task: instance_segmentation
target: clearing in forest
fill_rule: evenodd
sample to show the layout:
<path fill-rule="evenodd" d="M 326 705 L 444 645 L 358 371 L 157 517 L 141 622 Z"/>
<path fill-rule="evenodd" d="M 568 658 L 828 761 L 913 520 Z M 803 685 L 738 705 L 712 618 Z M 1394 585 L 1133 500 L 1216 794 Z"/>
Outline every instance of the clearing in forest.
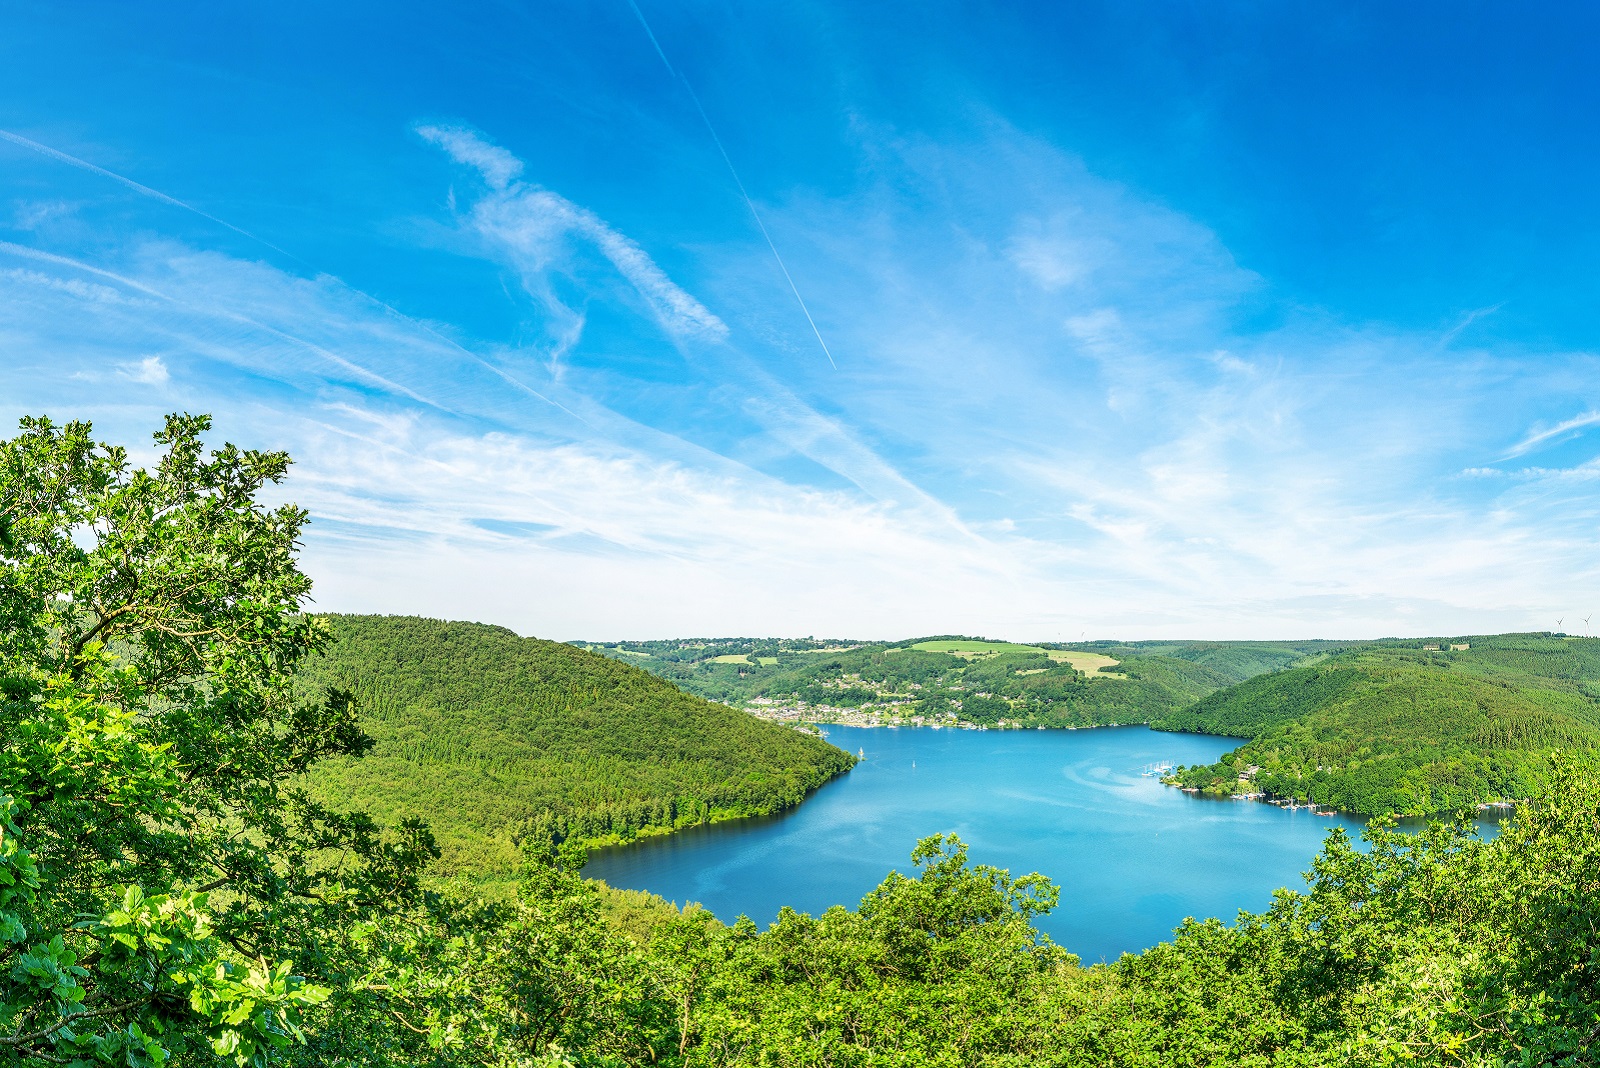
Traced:
<path fill-rule="evenodd" d="M 1123 679 L 1126 675 L 1101 671 L 1101 667 L 1114 667 L 1120 663 L 1117 659 L 1098 653 L 1043 649 L 1039 647 L 1011 643 L 964 639 L 944 639 L 920 642 L 910 647 L 918 651 L 939 652 L 970 659 L 981 659 L 1004 653 L 1026 652 L 1047 655 L 1052 661 L 1066 663 L 1090 678 L 1104 678 Z"/>
<path fill-rule="evenodd" d="M 992 656 L 1004 652 L 1022 652 L 1045 653 L 1040 648 L 1012 643 L 962 639 L 923 641 L 909 647 L 917 651 L 938 652 L 968 658 L 980 658 Z"/>
<path fill-rule="evenodd" d="M 1085 652 L 1052 650 L 1047 654 L 1051 660 L 1068 663 L 1074 668 L 1090 677 L 1126 678 L 1126 675 L 1100 671 L 1104 667 L 1112 667 L 1118 665 L 1119 661 L 1103 654 Z"/>

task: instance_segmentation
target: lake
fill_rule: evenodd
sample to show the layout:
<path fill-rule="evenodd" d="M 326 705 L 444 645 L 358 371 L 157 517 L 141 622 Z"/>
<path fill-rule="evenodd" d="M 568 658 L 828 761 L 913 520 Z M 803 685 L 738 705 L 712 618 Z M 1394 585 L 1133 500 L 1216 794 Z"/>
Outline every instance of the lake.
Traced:
<path fill-rule="evenodd" d="M 1262 910 L 1278 886 L 1304 887 L 1302 877 L 1332 825 L 1360 834 L 1361 821 L 1250 802 L 1200 799 L 1140 774 L 1147 764 L 1208 764 L 1241 743 L 1235 739 L 1153 731 L 1145 727 L 995 731 L 831 727 L 829 741 L 866 758 L 848 774 L 822 787 L 796 809 L 779 816 L 718 824 L 594 852 L 583 873 L 616 886 L 648 890 L 680 903 L 697 900 L 729 923 L 742 912 L 765 926 L 784 904 L 814 915 L 837 903 L 852 907 L 892 869 L 912 874 L 909 855 L 919 837 L 953 831 L 969 845 L 970 860 L 1009 869 L 1015 876 L 1038 870 L 1062 888 L 1058 909 L 1036 921 L 1054 940 L 1090 963 L 1165 941 L 1185 916 L 1234 918 L 1239 909 Z"/>

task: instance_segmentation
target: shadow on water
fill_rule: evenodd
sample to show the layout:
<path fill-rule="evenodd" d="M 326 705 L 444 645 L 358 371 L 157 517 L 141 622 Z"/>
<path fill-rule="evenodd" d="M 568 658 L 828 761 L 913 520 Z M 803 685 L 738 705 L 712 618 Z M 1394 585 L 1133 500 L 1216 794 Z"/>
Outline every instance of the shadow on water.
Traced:
<path fill-rule="evenodd" d="M 852 752 L 864 747 L 867 759 L 786 813 L 695 828 L 594 851 L 583 873 L 616 886 L 649 890 L 676 902 L 698 901 L 729 922 L 742 913 L 765 925 L 786 905 L 815 915 L 838 903 L 852 907 L 892 869 L 910 874 L 909 852 L 921 837 L 954 831 L 969 845 L 971 861 L 1006 868 L 1016 875 L 1038 870 L 1061 887 L 1060 905 L 1037 925 L 1055 940 L 1088 961 L 1107 959 L 1163 941 L 1186 916 L 1234 918 L 1239 909 L 1261 910 L 1279 886 L 1299 887 L 1328 830 L 1337 826 L 1358 837 L 1364 822 L 1252 802 L 1203 799 L 1165 786 L 1140 771 L 1155 763 L 1208 764 L 1239 743 L 1235 739 L 1156 732 L 1140 726 L 1068 731 L 968 731 L 831 727 L 830 741 Z"/>
<path fill-rule="evenodd" d="M 597 872 L 659 867 L 666 858 L 682 854 L 698 859 L 717 849 L 738 849 L 742 841 L 758 842 L 769 836 L 784 824 L 799 818 L 804 806 L 841 787 L 847 777 L 838 777 L 811 791 L 800 805 L 775 814 L 753 816 L 720 822 L 687 827 L 670 834 L 640 837 L 633 842 L 603 846 L 590 850 L 583 874 L 592 878 L 605 878 Z"/>

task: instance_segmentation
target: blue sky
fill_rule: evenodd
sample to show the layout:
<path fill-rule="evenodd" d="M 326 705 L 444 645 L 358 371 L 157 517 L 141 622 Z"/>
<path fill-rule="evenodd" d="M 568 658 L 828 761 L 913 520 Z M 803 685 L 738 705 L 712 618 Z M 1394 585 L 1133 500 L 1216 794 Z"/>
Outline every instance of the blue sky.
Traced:
<path fill-rule="evenodd" d="M 0 16 L 0 414 L 92 418 L 105 437 L 142 444 L 165 410 L 210 411 L 229 440 L 290 449 L 298 463 L 287 494 L 313 511 L 305 558 L 323 608 L 480 618 L 557 639 L 744 633 L 887 637 L 956 631 L 1018 638 L 1363 636 L 1581 627 L 1600 594 L 1600 197 L 1599 86 L 1587 53 L 1600 13 L 1580 5 L 1380 4 L 724 5 L 600 0 L 532 5 L 3 5 Z"/>

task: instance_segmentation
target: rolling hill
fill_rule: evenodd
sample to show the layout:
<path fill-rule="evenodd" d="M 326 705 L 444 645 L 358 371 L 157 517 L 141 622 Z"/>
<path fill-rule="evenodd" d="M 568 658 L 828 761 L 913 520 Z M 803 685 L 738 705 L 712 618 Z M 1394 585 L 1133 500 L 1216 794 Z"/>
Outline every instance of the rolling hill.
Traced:
<path fill-rule="evenodd" d="M 1503 635 L 1447 641 L 1373 645 L 1305 666 L 1253 678 L 1151 722 L 1159 728 L 1247 737 L 1250 741 L 1211 766 L 1181 769 L 1171 781 L 1214 794 L 1253 791 L 1322 803 L 1351 813 L 1426 815 L 1469 809 L 1486 802 L 1529 797 L 1542 785 L 1552 749 L 1588 752 L 1600 749 L 1600 641 L 1536 635 Z"/>
<path fill-rule="evenodd" d="M 758 712 L 818 722 L 951 722 L 983 726 L 1068 727 L 1147 722 L 1169 715 L 1220 689 L 1253 675 L 1318 658 L 1348 643 L 1318 642 L 1107 642 L 1027 645 L 955 636 L 938 636 L 891 643 L 809 639 L 688 639 L 591 645 L 592 650 L 635 664 L 701 696 Z"/>
<path fill-rule="evenodd" d="M 1234 683 L 1266 673 L 1304 665 L 1329 656 L 1363 647 L 1372 643 L 1328 640 L 1262 641 L 1151 640 L 1132 642 L 1099 641 L 1079 644 L 1072 647 L 1123 659 L 1136 656 L 1156 656 L 1186 661 L 1200 665 Z"/>
<path fill-rule="evenodd" d="M 507 871 L 516 861 L 515 837 L 532 830 L 587 841 L 614 840 L 727 818 L 772 813 L 795 805 L 811 790 L 853 766 L 854 758 L 822 740 L 688 694 L 636 667 L 564 644 L 520 637 L 502 627 L 407 617 L 331 616 L 336 642 L 303 675 L 307 687 L 338 686 L 354 692 L 375 747 L 366 757 L 319 763 L 304 781 L 312 795 L 339 808 L 362 808 L 386 826 L 410 816 L 425 819 L 439 840 L 445 872 L 493 873 Z"/>

